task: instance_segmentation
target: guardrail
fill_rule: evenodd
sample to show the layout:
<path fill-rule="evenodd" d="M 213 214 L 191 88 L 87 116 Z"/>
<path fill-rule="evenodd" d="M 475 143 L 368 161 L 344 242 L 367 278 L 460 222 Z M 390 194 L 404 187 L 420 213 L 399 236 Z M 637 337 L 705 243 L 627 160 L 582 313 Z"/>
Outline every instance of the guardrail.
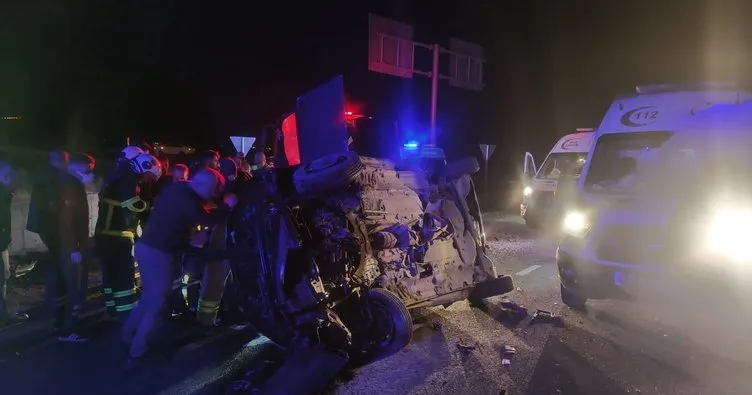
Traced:
<path fill-rule="evenodd" d="M 11 205 L 11 243 L 9 249 L 10 255 L 23 255 L 34 252 L 45 252 L 46 248 L 37 234 L 26 231 L 26 225 L 28 214 L 30 199 L 30 194 L 21 192 L 15 195 Z M 89 208 L 89 233 L 92 237 L 98 214 L 98 195 L 95 193 L 87 193 Z"/>

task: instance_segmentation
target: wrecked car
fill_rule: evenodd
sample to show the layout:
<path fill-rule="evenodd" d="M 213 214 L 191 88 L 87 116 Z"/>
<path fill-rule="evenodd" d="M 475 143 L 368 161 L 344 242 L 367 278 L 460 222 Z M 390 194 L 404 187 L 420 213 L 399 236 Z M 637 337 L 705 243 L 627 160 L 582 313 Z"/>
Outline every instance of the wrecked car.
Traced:
<path fill-rule="evenodd" d="M 487 254 L 481 214 L 471 176 L 480 169 L 477 160 L 471 158 L 447 164 L 442 160 L 412 160 L 401 163 L 360 156 L 352 151 L 329 155 L 301 166 L 285 180 L 282 170 L 266 170 L 241 199 L 234 225 L 234 251 L 231 263 L 236 284 L 241 288 L 244 312 L 261 333 L 280 344 L 321 344 L 366 362 L 398 351 L 409 343 L 412 332 L 411 309 L 451 303 L 465 299 L 477 304 L 484 298 L 513 291 L 511 277 L 498 275 Z"/>

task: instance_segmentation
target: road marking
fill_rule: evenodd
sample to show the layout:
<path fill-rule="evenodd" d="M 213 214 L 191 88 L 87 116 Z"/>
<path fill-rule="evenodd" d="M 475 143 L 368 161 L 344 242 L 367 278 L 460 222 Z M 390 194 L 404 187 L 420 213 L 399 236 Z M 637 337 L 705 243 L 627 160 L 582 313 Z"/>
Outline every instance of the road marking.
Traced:
<path fill-rule="evenodd" d="M 516 273 L 516 276 L 524 276 L 540 268 L 542 266 L 538 265 L 532 265 Z"/>

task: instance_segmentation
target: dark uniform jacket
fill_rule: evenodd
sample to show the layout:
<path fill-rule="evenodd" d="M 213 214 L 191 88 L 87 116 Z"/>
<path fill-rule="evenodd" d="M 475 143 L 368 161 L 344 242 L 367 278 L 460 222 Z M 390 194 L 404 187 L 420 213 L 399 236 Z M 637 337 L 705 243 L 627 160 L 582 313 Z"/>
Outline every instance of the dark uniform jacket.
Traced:
<path fill-rule="evenodd" d="M 106 177 L 99 194 L 98 217 L 95 232 L 97 236 L 108 236 L 134 238 L 138 224 L 138 215 L 148 210 L 149 206 L 140 199 L 139 177 L 127 164 L 117 168 Z"/>

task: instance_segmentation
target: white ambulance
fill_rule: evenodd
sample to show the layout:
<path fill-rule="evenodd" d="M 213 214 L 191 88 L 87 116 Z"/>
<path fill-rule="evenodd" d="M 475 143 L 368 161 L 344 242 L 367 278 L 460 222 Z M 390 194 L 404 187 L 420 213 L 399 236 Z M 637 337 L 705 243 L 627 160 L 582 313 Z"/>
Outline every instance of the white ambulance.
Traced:
<path fill-rule="evenodd" d="M 561 300 L 570 307 L 584 309 L 586 300 L 644 296 L 673 297 L 671 284 L 693 284 L 699 277 L 704 287 L 714 283 L 720 290 L 747 295 L 752 279 L 752 273 L 747 273 L 750 282 L 736 290 L 741 272 L 752 270 L 752 239 L 748 240 L 752 226 L 752 92 L 738 90 L 728 84 L 704 84 L 687 88 L 666 85 L 638 87 L 635 95 L 617 98 L 609 108 L 599 127 L 578 183 L 576 207 L 565 215 L 563 223 L 565 235 L 559 244 L 556 257 L 561 283 Z"/>
<path fill-rule="evenodd" d="M 538 169 L 532 154 L 525 152 L 524 167 L 525 183 L 523 191 L 523 200 L 520 206 L 520 213 L 528 225 L 535 228 L 539 226 L 544 222 L 553 203 L 559 184 L 559 180 L 565 178 L 574 181 L 578 179 L 593 141 L 594 129 L 578 128 L 575 133 L 566 135 L 558 140 Z"/>

